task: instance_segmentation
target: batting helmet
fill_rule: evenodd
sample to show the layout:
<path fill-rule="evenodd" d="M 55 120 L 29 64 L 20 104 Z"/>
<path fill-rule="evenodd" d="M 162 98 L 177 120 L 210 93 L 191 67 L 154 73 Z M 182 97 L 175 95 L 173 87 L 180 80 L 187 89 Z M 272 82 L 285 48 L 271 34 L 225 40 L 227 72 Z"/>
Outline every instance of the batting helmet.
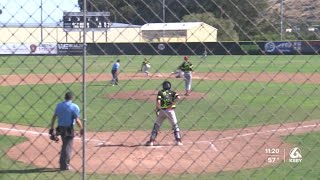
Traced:
<path fill-rule="evenodd" d="M 184 56 L 184 60 L 188 60 L 190 58 L 188 56 Z"/>
<path fill-rule="evenodd" d="M 171 83 L 168 81 L 164 81 L 162 85 L 163 89 L 166 90 L 170 90 L 171 88 Z"/>

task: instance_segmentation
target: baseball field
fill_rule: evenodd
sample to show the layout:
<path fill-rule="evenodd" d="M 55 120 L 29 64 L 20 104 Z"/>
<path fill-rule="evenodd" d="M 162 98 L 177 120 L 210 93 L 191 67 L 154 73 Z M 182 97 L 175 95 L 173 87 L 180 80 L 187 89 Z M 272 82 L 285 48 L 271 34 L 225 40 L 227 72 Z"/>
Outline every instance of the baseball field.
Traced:
<path fill-rule="evenodd" d="M 87 56 L 87 106 L 87 127 L 86 156 L 88 177 L 94 179 L 112 178 L 117 179 L 163 178 L 168 179 L 259 179 L 263 178 L 272 179 L 284 178 L 293 179 L 316 179 L 320 177 L 319 147 L 320 131 L 319 119 L 320 89 L 319 56 L 209 56 L 205 58 L 191 55 L 190 60 L 194 66 L 192 96 L 183 96 L 184 88 L 183 79 L 177 78 L 172 73 L 182 61 L 182 56 L 147 56 L 151 63 L 151 76 L 146 76 L 139 71 L 144 56 Z M 56 104 L 62 100 L 65 92 L 71 89 L 77 96 L 75 101 L 82 109 L 82 57 L 32 56 L 0 56 L 0 99 L 1 103 L 0 114 L 0 179 L 21 178 L 25 176 L 32 178 L 79 179 L 81 175 L 81 140 L 77 138 L 75 144 L 75 152 L 71 163 L 74 170 L 69 172 L 60 172 L 56 169 L 58 165 L 58 153 L 61 144 L 50 142 L 47 134 L 51 116 Z M 154 107 L 157 90 L 161 89 L 161 83 L 166 79 L 171 82 L 174 90 L 182 94 L 182 99 L 177 104 L 176 112 L 183 138 L 184 146 L 173 146 L 173 136 L 168 122 L 163 123 L 158 139 L 159 146 L 149 147 L 142 146 L 147 141 L 155 119 Z M 120 85 L 110 87 L 111 76 L 110 72 L 112 64 L 117 59 L 121 59 Z M 299 164 L 290 162 L 290 150 L 295 147 L 301 149 L 302 160 Z M 280 150 L 273 155 L 269 150 Z"/>

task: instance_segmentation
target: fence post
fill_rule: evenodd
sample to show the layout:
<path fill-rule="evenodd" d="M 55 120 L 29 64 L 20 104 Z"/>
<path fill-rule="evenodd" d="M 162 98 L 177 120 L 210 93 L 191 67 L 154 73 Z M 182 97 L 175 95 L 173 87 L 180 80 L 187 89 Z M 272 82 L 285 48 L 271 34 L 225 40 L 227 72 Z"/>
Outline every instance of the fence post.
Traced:
<path fill-rule="evenodd" d="M 83 165 L 82 179 L 85 180 L 86 178 L 86 158 L 85 154 L 86 144 L 86 22 L 87 8 L 86 3 L 87 5 L 87 0 L 84 0 L 83 16 L 84 20 L 83 33 L 83 53 L 82 78 L 82 85 L 83 105 L 82 109 L 83 109 L 82 113 L 83 117 L 83 127 L 82 146 L 82 167 Z"/>

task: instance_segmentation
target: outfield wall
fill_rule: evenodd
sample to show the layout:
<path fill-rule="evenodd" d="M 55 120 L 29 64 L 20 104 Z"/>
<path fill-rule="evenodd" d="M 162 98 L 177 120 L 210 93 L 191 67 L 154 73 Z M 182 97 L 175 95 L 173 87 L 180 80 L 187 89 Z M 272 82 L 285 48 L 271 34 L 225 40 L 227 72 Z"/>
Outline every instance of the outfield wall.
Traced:
<path fill-rule="evenodd" d="M 202 43 L 198 42 L 180 43 L 87 43 L 87 51 L 88 55 L 201 55 L 205 54 L 210 55 L 281 55 L 293 55 L 306 54 L 311 55 L 320 53 L 320 41 L 294 41 L 284 42 L 206 42 Z M 6 44 L 0 44 L 0 54 L 5 55 L 13 54 L 36 55 L 83 55 L 83 43 L 62 43 L 54 44 L 56 43 L 38 44 Z"/>
<path fill-rule="evenodd" d="M 295 42 L 215 42 L 193 43 L 119 43 L 87 44 L 87 50 L 89 55 L 106 55 L 104 54 L 113 55 L 182 55 L 202 55 L 206 53 L 209 55 L 262 55 L 267 54 L 276 55 L 287 54 L 285 55 L 306 54 L 320 54 L 320 41 L 305 42 L 299 41 Z M 59 53 L 59 47 L 58 50 Z"/>

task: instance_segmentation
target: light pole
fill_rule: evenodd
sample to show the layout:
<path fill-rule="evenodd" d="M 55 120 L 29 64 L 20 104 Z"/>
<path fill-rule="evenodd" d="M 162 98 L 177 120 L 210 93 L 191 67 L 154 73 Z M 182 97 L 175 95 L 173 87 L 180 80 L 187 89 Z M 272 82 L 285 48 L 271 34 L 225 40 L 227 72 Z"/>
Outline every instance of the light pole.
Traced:
<path fill-rule="evenodd" d="M 284 0 L 281 0 L 280 9 L 280 19 L 281 17 L 280 22 L 280 32 L 281 30 L 280 37 L 282 41 L 283 39 L 283 23 L 284 9 Z"/>
<path fill-rule="evenodd" d="M 2 13 L 2 9 L 0 9 L 0 16 Z M 0 21 L 0 26 L 4 26 L 3 25 Z"/>
<path fill-rule="evenodd" d="M 40 14 L 41 12 L 40 17 L 41 15 L 40 20 L 40 27 L 41 33 L 40 31 L 41 35 L 41 39 L 40 42 L 41 40 L 40 44 L 44 43 L 43 42 L 43 0 L 41 0 L 40 7 Z"/>
<path fill-rule="evenodd" d="M 162 20 L 164 24 L 165 22 L 165 0 L 163 0 L 162 3 Z"/>

